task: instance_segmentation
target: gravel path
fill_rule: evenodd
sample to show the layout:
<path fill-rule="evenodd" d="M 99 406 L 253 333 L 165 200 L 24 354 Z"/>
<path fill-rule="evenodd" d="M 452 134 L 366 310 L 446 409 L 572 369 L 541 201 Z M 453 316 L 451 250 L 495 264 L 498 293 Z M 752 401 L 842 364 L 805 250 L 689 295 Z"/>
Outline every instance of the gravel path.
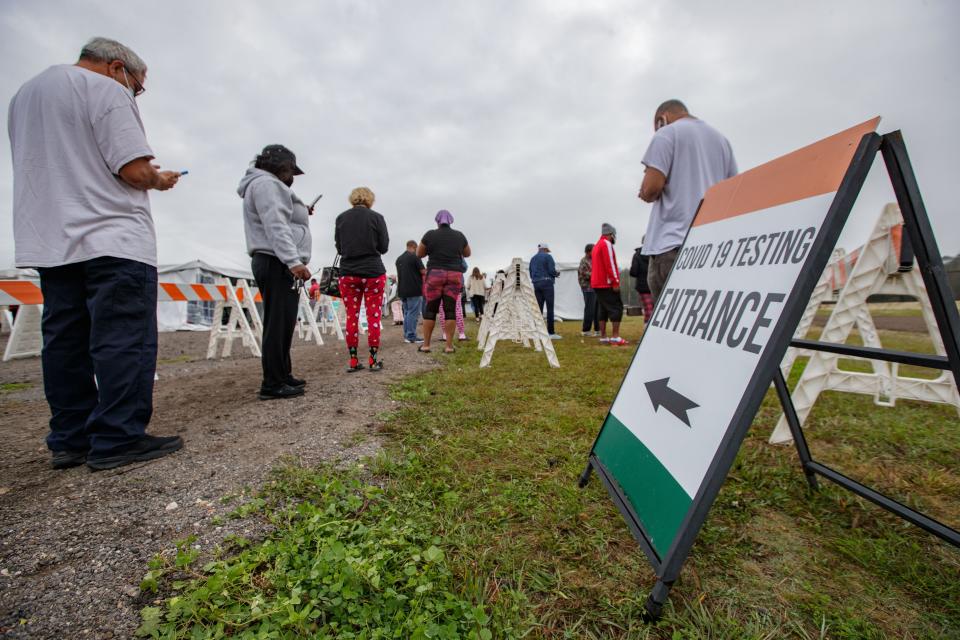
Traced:
<path fill-rule="evenodd" d="M 228 513 L 237 506 L 222 504 L 219 498 L 259 486 L 279 459 L 290 455 L 307 465 L 323 461 L 351 460 L 374 453 L 379 448 L 377 415 L 392 408 L 386 385 L 404 376 L 435 366 L 435 361 L 402 342 L 398 326 L 384 330 L 384 371 L 345 373 L 345 347 L 331 338 L 322 346 L 295 340 L 293 355 L 295 373 L 309 380 L 304 398 L 262 402 L 255 397 L 260 378 L 260 360 L 242 355 L 219 361 L 203 361 L 208 333 L 161 334 L 152 434 L 182 434 L 186 443 L 184 450 L 160 460 L 92 474 L 85 467 L 53 472 L 44 442 L 49 414 L 44 398 L 38 357 L 0 364 L 0 439 L 5 443 L 0 458 L 0 638 L 129 638 L 139 623 L 139 609 L 151 600 L 136 589 L 151 556 L 193 533 L 205 549 L 232 533 L 254 538 L 263 534 L 256 522 L 229 520 L 215 527 L 211 517 Z M 10 390 L 10 383 L 24 383 L 27 387 Z M 233 353 L 242 352 L 237 341 Z"/>

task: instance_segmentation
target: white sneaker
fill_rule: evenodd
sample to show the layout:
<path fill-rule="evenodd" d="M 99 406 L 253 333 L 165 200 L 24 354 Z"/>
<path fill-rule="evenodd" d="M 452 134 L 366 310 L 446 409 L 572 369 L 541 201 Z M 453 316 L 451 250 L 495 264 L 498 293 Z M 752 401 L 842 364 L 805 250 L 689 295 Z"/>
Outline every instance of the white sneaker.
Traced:
<path fill-rule="evenodd" d="M 562 336 L 558 334 L 550 334 L 550 336 L 549 336 L 551 340 L 558 340 L 562 339 Z"/>
<path fill-rule="evenodd" d="M 610 342 L 610 338 L 606 337 L 600 337 L 599 342 L 599 343 L 604 344 Z"/>

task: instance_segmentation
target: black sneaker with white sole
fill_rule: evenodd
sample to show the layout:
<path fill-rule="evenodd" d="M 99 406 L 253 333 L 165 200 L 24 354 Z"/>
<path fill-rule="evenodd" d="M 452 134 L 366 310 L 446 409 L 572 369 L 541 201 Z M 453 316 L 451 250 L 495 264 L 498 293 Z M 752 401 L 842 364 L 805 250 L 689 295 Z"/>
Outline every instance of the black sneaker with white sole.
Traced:
<path fill-rule="evenodd" d="M 162 457 L 179 450 L 183 447 L 183 439 L 178 436 L 156 436 L 144 435 L 131 445 L 107 455 L 88 455 L 86 461 L 87 466 L 93 471 L 111 469 L 133 463 L 152 460 Z"/>

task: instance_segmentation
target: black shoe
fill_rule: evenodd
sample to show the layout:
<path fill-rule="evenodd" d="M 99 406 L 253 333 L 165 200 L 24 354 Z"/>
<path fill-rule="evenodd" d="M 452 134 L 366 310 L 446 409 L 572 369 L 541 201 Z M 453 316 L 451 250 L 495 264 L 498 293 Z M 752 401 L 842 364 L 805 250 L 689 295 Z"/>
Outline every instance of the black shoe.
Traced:
<path fill-rule="evenodd" d="M 66 451 L 60 451 L 52 452 L 52 461 L 51 465 L 53 469 L 66 469 L 85 464 L 87 457 L 87 451 L 80 451 L 68 450 Z"/>
<path fill-rule="evenodd" d="M 88 467 L 93 471 L 110 469 L 136 462 L 147 461 L 159 458 L 179 450 L 183 447 L 183 439 L 178 436 L 157 436 L 143 435 L 135 443 L 115 453 L 104 456 L 88 456 L 86 462 Z"/>
<path fill-rule="evenodd" d="M 292 387 L 305 387 L 307 380 L 299 379 L 291 375 L 285 380 L 285 384 Z"/>
<path fill-rule="evenodd" d="M 285 383 L 275 388 L 267 388 L 261 387 L 259 394 L 259 400 L 281 399 L 300 396 L 304 394 L 304 387 L 300 386 L 293 386 Z"/>

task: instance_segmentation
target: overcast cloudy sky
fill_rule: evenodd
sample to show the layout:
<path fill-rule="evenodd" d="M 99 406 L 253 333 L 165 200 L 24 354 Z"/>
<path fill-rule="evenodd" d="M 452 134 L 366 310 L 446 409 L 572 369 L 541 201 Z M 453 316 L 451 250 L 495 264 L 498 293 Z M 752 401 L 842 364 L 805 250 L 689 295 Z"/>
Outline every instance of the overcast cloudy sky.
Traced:
<path fill-rule="evenodd" d="M 960 253 L 960 205 L 955 187 L 960 173 L 960 131 L 953 119 L 959 105 L 960 3 L 948 0 L 833 2 L 488 1 L 192 2 L 0 1 L 0 95 L 5 104 L 23 82 L 52 64 L 74 62 L 82 44 L 94 34 L 118 39 L 136 50 L 149 66 L 147 93 L 138 99 L 150 143 L 165 168 L 190 170 L 174 191 L 152 194 L 161 263 L 202 260 L 247 269 L 237 182 L 262 145 L 279 141 L 294 150 L 305 173 L 293 187 L 306 200 L 325 194 L 312 221 L 315 270 L 332 258 L 332 224 L 352 187 L 366 184 L 378 194 L 375 208 L 386 216 L 392 238 L 390 264 L 408 239 L 421 237 L 439 208 L 448 208 L 474 248 L 473 264 L 494 271 L 515 255 L 530 257 L 538 242 L 550 242 L 559 261 L 578 261 L 584 244 L 595 240 L 604 220 L 618 227 L 621 264 L 627 262 L 645 229 L 650 207 L 635 197 L 643 169 L 639 161 L 652 133 L 652 112 L 663 99 L 677 97 L 731 139 L 741 171 L 879 114 L 881 132 L 902 128 L 943 253 Z M 878 165 L 841 241 L 848 249 L 862 243 L 883 202 L 894 199 Z M 0 152 L 0 268 L 13 266 L 9 143 L 5 135 Z"/>

